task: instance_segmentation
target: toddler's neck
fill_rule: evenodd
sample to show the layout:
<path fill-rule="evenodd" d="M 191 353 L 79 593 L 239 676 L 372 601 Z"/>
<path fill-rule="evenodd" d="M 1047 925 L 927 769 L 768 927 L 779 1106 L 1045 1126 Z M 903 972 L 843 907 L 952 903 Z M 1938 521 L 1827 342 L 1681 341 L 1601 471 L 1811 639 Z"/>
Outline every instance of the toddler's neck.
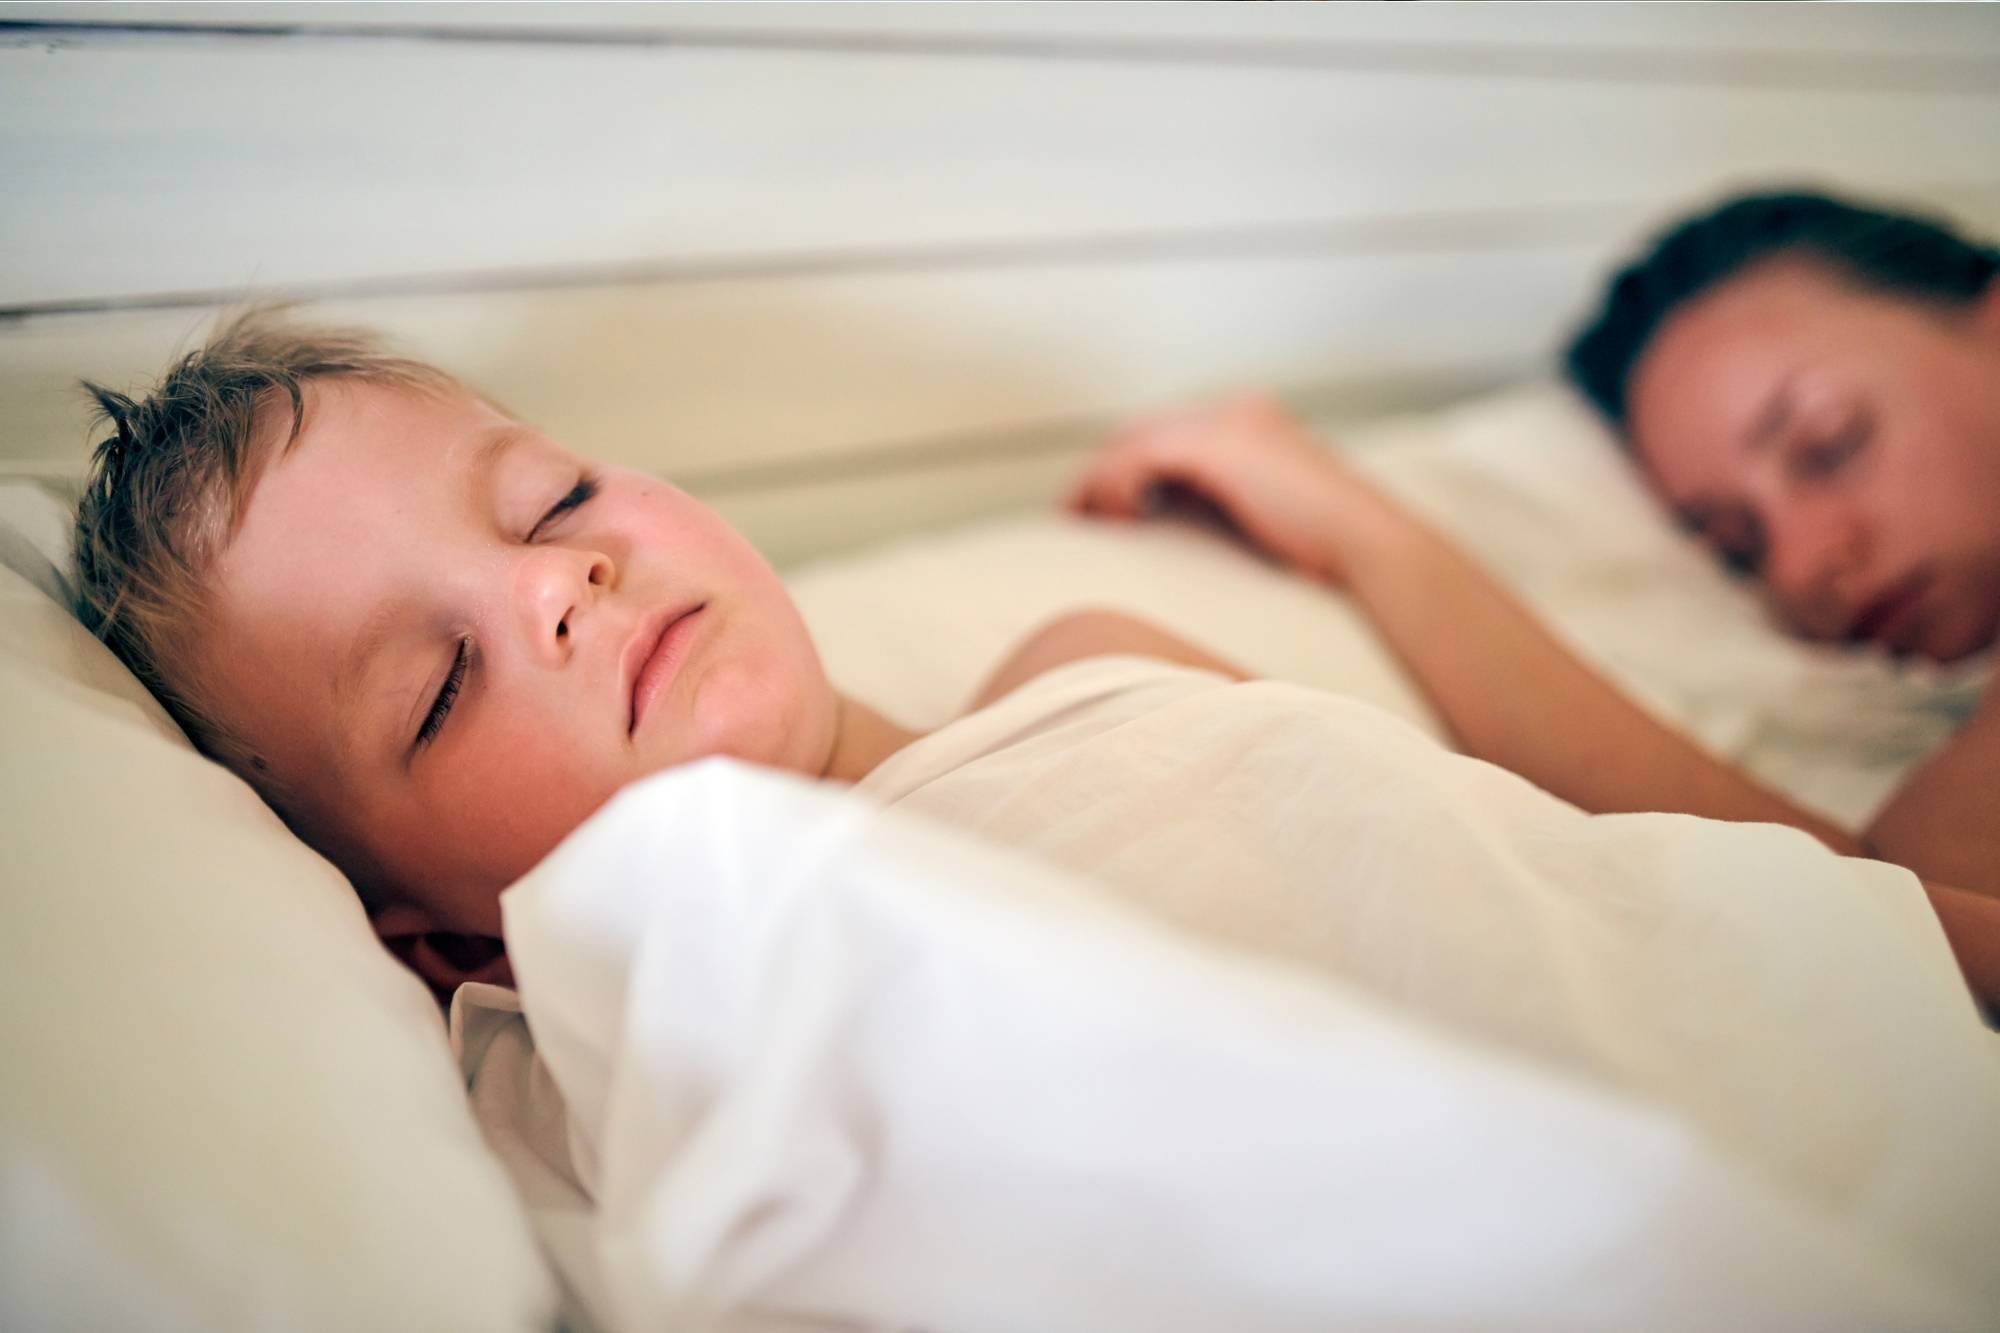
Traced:
<path fill-rule="evenodd" d="M 821 777 L 850 784 L 857 782 L 894 753 L 924 734 L 902 728 L 866 705 L 844 695 L 840 697 L 835 743 L 826 768 Z"/>

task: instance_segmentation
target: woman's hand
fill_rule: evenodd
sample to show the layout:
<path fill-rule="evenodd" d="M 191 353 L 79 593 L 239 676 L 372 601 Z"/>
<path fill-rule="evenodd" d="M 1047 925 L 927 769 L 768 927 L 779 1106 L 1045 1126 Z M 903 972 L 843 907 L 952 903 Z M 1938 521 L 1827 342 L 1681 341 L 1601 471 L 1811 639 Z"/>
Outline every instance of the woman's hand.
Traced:
<path fill-rule="evenodd" d="M 1083 514 L 1132 518 L 1148 513 L 1150 497 L 1163 487 L 1180 486 L 1216 506 L 1255 544 L 1281 562 L 1313 577 L 1344 580 L 1358 540 L 1399 518 L 1392 504 L 1358 477 L 1279 402 L 1262 394 L 1242 394 L 1205 406 L 1176 410 L 1142 419 L 1119 430 L 1095 456 L 1067 498 L 1066 507 Z"/>

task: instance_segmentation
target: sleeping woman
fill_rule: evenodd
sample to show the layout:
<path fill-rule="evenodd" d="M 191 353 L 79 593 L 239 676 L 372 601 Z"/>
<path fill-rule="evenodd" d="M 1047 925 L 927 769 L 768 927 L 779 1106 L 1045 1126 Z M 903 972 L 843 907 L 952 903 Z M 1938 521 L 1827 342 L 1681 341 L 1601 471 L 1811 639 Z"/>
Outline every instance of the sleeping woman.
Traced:
<path fill-rule="evenodd" d="M 1749 196 L 1680 223 L 1612 281 L 1600 311 L 1568 349 L 1570 375 L 1613 424 L 1654 494 L 1726 561 L 1757 581 L 1776 617 L 1793 633 L 1950 662 L 1994 645 L 2000 619 L 2000 254 L 1930 222 L 1811 194 Z M 1927 760 L 1859 833 L 1832 826 L 1661 724 L 1573 656 L 1514 599 L 1448 542 L 1356 475 L 1273 401 L 1247 397 L 1143 421 L 1119 433 L 1095 459 L 1069 499 L 1082 513 L 1136 517 L 1162 484 L 1196 491 L 1277 560 L 1345 587 L 1425 690 L 1463 751 L 1507 767 L 1589 811 L 1670 811 L 1798 826 L 1840 852 L 1901 863 L 1931 883 L 1949 933 L 1953 899 L 1967 911 L 1989 911 L 2000 892 L 2000 694 L 1989 690 L 1963 732 Z"/>

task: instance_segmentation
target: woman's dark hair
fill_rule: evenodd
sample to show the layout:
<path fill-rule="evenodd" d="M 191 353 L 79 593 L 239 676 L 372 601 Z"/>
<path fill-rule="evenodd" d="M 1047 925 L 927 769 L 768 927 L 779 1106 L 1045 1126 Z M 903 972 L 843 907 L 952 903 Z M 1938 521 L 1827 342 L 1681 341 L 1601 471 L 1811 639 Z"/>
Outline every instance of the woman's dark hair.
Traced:
<path fill-rule="evenodd" d="M 1797 191 L 1738 196 L 1676 223 L 1610 280 L 1600 309 L 1573 337 L 1564 354 L 1565 369 L 1576 387 L 1621 431 L 1625 425 L 1628 387 L 1633 368 L 1661 323 L 1680 305 L 1763 260 L 1796 255 L 1823 261 L 1848 280 L 1864 287 L 1959 308 L 1972 303 L 2000 273 L 2000 250 L 1968 240 L 1942 220 L 1889 211 L 1819 193 Z"/>

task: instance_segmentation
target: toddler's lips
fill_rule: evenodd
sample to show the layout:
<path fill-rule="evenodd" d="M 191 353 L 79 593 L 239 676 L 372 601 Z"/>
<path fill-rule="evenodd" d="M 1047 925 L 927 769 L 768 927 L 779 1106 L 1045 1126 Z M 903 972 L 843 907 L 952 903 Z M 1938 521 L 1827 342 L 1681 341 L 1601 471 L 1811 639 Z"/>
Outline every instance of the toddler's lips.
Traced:
<path fill-rule="evenodd" d="M 625 651 L 625 678 L 630 680 L 628 734 L 634 734 L 656 698 L 672 680 L 686 654 L 687 646 L 699 629 L 699 614 L 707 604 L 699 603 L 693 606 L 648 617 Z"/>

